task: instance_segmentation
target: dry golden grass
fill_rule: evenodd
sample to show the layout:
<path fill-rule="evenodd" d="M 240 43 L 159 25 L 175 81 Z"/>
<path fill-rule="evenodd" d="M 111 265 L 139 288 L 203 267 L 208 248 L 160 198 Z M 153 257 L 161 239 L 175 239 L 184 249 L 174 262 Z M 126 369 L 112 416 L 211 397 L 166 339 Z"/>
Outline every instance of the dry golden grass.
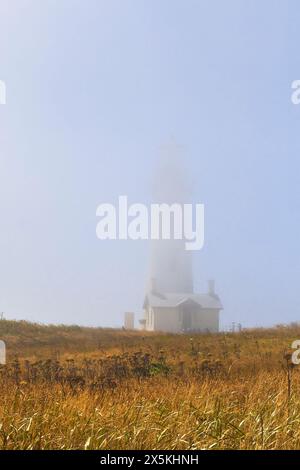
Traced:
<path fill-rule="evenodd" d="M 298 368 L 292 366 L 289 360 L 289 348 L 293 340 L 300 338 L 300 328 L 296 326 L 288 328 L 280 327 L 267 330 L 250 330 L 235 334 L 180 336 L 73 327 L 33 325 L 25 322 L 12 322 L 1 320 L 0 325 L 0 338 L 6 340 L 8 351 L 8 365 L 1 368 L 0 380 L 2 395 L 0 405 L 0 449 L 295 449 L 300 448 L 300 377 Z"/>

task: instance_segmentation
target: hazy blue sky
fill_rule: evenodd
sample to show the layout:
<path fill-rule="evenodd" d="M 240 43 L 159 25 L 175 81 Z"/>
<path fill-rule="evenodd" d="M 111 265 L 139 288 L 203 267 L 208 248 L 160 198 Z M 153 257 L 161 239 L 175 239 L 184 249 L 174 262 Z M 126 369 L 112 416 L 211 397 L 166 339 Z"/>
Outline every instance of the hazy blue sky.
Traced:
<path fill-rule="evenodd" d="M 300 106 L 291 105 L 291 81 L 300 78 L 300 3 L 295 0 L 212 1 L 190 0 L 0 0 L 0 78 L 7 84 L 7 105 L 0 107 L 0 309 L 9 318 L 24 318 L 37 321 L 120 326 L 125 309 L 140 314 L 146 280 L 149 246 L 147 242 L 103 241 L 96 240 L 96 208 L 100 202 L 116 202 L 119 194 L 127 194 L 130 202 L 148 203 L 151 195 L 151 180 L 160 145 L 172 135 L 184 146 L 187 164 L 193 176 L 196 200 L 206 206 L 206 241 L 204 249 L 195 255 L 195 288 L 201 291 L 206 289 L 205 279 L 214 278 L 224 305 L 221 322 L 239 321 L 246 325 L 263 325 L 300 320 L 300 217 L 300 135 Z"/>

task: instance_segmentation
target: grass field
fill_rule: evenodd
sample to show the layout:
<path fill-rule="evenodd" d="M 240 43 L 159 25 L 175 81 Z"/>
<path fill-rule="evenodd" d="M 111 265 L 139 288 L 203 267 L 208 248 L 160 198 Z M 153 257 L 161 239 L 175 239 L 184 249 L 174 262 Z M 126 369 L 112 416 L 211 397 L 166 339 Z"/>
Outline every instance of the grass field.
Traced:
<path fill-rule="evenodd" d="M 1 397 L 0 406 L 0 449 L 296 449 L 300 447 L 300 369 L 290 363 L 291 342 L 300 338 L 300 327 L 278 327 L 273 329 L 247 330 L 240 333 L 193 335 L 167 335 L 73 326 L 45 326 L 23 322 L 0 320 L 0 336 L 7 344 L 7 365 L 0 368 Z"/>

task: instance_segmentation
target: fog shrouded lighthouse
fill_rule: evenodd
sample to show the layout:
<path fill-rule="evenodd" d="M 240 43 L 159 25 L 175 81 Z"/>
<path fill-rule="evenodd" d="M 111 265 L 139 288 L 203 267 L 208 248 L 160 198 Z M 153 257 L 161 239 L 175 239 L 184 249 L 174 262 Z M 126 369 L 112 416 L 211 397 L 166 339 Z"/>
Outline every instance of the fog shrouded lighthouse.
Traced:
<path fill-rule="evenodd" d="M 144 318 L 140 321 L 142 328 L 151 331 L 181 332 L 194 331 L 219 331 L 219 312 L 223 308 L 219 298 L 215 293 L 213 281 L 209 281 L 208 291 L 204 294 L 194 293 L 193 284 L 192 251 L 185 250 L 185 240 L 177 240 L 172 238 L 168 240 L 160 239 L 151 241 L 151 249 L 150 270 L 143 307 L 144 311 Z M 172 142 L 164 148 L 160 166 L 157 172 L 154 187 L 154 203 L 171 205 L 176 203 L 182 205 L 191 202 L 191 188 L 180 158 L 181 148 Z"/>

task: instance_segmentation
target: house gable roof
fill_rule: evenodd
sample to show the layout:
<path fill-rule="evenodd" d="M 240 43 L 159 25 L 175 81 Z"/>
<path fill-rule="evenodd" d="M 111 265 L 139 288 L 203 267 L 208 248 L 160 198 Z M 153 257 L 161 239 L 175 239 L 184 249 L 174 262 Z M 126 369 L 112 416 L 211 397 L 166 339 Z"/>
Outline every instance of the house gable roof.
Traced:
<path fill-rule="evenodd" d="M 217 295 L 202 294 L 184 293 L 165 293 L 163 294 L 154 292 L 150 292 L 146 294 L 144 305 L 144 309 L 148 306 L 165 308 L 172 307 L 176 307 L 185 303 L 191 301 L 197 304 L 201 307 L 205 309 L 215 309 L 219 310 L 223 309 L 222 303 Z"/>

